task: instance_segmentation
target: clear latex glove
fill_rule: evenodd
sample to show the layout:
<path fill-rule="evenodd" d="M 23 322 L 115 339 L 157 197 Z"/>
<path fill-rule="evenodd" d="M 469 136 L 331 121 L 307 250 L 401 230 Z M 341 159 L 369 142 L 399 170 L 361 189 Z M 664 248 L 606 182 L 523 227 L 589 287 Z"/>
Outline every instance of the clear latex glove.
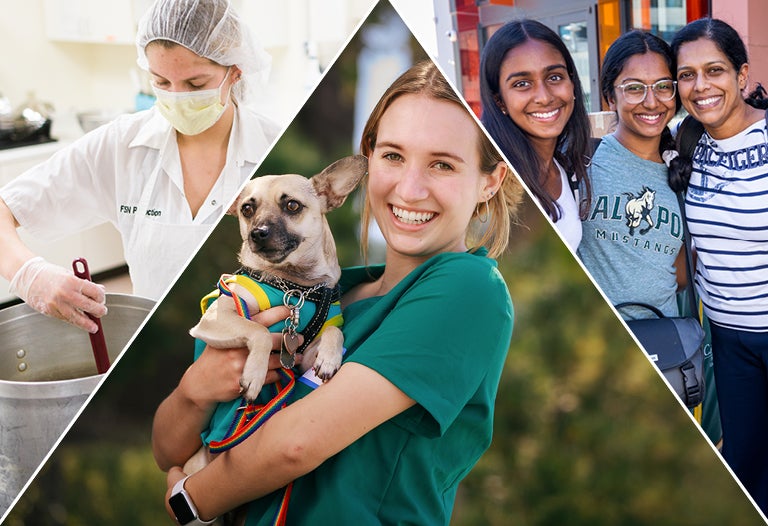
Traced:
<path fill-rule="evenodd" d="M 34 257 L 24 263 L 14 276 L 10 283 L 10 292 L 18 296 L 34 309 L 43 314 L 64 320 L 91 333 L 97 332 L 98 326 L 86 314 L 99 318 L 107 314 L 105 287 L 77 277 L 72 272 L 48 262 L 41 257 Z"/>

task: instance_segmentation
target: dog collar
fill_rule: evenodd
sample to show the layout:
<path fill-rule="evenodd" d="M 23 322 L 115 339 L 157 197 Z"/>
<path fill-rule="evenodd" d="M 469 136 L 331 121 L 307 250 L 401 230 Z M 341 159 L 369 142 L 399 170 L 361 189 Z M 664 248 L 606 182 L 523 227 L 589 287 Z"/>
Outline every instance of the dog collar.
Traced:
<path fill-rule="evenodd" d="M 273 287 L 286 293 L 293 291 L 298 292 L 302 298 L 316 304 L 316 309 L 314 315 L 301 333 L 304 338 L 303 343 L 296 349 L 296 353 L 301 354 L 319 333 L 328 315 L 331 304 L 340 301 L 341 295 L 341 289 L 338 284 L 332 288 L 328 287 L 326 283 L 322 283 L 308 287 L 259 271 L 242 266 L 236 273 L 246 275 L 256 281 Z"/>
<path fill-rule="evenodd" d="M 246 275 L 258 282 L 270 285 L 284 292 L 295 290 L 303 294 L 305 299 L 316 303 L 321 303 L 328 297 L 331 303 L 340 301 L 341 295 L 341 290 L 338 284 L 334 288 L 329 287 L 324 282 L 316 285 L 310 286 L 301 285 L 273 275 L 246 267 L 241 267 L 236 273 Z"/>

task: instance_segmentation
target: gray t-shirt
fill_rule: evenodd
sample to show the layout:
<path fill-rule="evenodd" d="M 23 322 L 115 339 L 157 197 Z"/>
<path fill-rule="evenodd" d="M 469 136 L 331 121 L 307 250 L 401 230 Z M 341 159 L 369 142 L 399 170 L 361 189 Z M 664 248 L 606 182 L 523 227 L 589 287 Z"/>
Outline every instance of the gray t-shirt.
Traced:
<path fill-rule="evenodd" d="M 682 248 L 683 233 L 682 220 L 677 199 L 667 182 L 667 170 L 666 165 L 639 158 L 619 143 L 612 134 L 604 137 L 593 158 L 590 169 L 590 179 L 593 194 L 587 219 L 583 223 L 583 237 L 577 254 L 613 305 L 625 302 L 647 303 L 660 309 L 665 315 L 677 316 L 675 259 Z M 656 316 L 646 309 L 625 308 L 620 311 L 624 319 L 651 318 Z"/>

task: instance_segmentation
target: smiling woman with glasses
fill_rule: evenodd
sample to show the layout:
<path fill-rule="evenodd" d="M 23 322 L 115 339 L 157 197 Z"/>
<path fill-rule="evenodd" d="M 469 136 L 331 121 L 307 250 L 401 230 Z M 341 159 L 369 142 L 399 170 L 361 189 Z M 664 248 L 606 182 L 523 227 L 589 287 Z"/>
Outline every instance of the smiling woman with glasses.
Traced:
<path fill-rule="evenodd" d="M 676 88 L 677 82 L 671 79 L 658 80 L 652 84 L 645 84 L 641 82 L 637 82 L 633 81 L 618 85 L 615 87 L 622 90 L 624 97 L 628 103 L 635 104 L 643 103 L 648 93 L 648 89 L 650 88 L 657 100 L 665 102 L 674 99 L 676 92 Z"/>
<path fill-rule="evenodd" d="M 587 219 L 583 223 L 584 236 L 578 251 L 579 256 L 613 304 L 628 302 L 648 304 L 658 308 L 667 316 L 678 316 L 676 296 L 679 274 L 685 280 L 685 265 L 681 216 L 676 196 L 667 183 L 667 166 L 662 159 L 664 151 L 674 149 L 674 142 L 667 126 L 678 110 L 673 54 L 668 44 L 658 37 L 642 31 L 632 31 L 621 36 L 608 48 L 602 69 L 601 86 L 602 96 L 617 115 L 618 124 L 614 133 L 603 138 L 592 159 L 589 175 L 593 190 L 593 197 Z M 649 310 L 626 308 L 620 312 L 627 319 L 654 316 Z"/>

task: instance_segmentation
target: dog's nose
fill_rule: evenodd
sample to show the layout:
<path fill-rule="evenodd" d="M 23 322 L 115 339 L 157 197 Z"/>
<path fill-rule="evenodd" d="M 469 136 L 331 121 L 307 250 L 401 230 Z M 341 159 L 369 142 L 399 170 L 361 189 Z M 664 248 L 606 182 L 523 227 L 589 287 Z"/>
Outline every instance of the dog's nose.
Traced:
<path fill-rule="evenodd" d="M 262 241 L 270 237 L 271 231 L 269 225 L 260 225 L 251 231 L 251 236 L 254 241 Z"/>

